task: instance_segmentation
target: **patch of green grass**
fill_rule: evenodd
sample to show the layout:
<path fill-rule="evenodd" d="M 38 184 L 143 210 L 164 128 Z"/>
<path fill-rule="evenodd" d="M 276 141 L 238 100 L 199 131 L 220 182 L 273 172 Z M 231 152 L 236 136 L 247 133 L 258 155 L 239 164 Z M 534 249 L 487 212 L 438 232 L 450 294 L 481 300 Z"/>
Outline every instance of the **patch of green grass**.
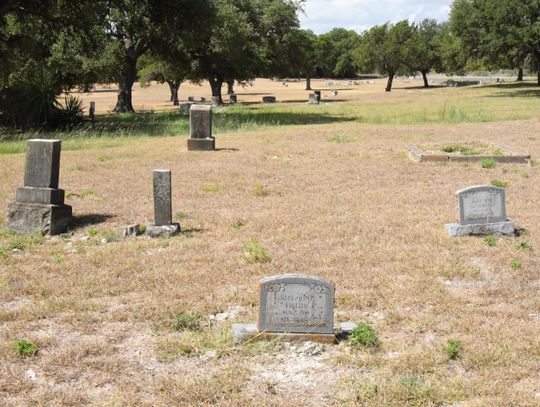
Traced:
<path fill-rule="evenodd" d="M 189 218 L 190 216 L 190 214 L 186 212 L 176 212 L 174 216 L 174 219 L 179 221 L 183 219 Z"/>
<path fill-rule="evenodd" d="M 38 346 L 31 342 L 23 339 L 19 339 L 21 340 L 17 340 L 12 343 L 12 349 L 20 356 L 24 356 L 26 357 L 35 355 L 38 351 Z"/>
<path fill-rule="evenodd" d="M 9 252 L 16 250 L 22 251 L 29 250 L 33 249 L 43 243 L 43 236 L 41 232 L 35 232 L 35 233 L 24 235 L 17 235 L 13 234 L 5 246 L 5 250 Z"/>
<path fill-rule="evenodd" d="M 6 247 L 2 245 L 0 245 L 0 258 L 6 258 L 8 256 L 8 252 Z"/>
<path fill-rule="evenodd" d="M 256 184 L 253 189 L 253 194 L 257 197 L 265 197 L 270 195 L 270 192 L 264 185 L 260 184 Z"/>
<path fill-rule="evenodd" d="M 334 135 L 327 138 L 327 141 L 331 142 L 340 143 L 349 143 L 355 141 L 355 138 L 351 136 L 343 135 Z"/>
<path fill-rule="evenodd" d="M 491 181 L 491 185 L 495 187 L 503 188 L 507 188 L 508 187 L 510 183 L 508 181 L 504 181 L 496 179 L 494 179 Z"/>
<path fill-rule="evenodd" d="M 254 238 L 247 242 L 244 246 L 242 254 L 242 258 L 248 263 L 270 263 L 271 259 L 266 248 Z"/>
<path fill-rule="evenodd" d="M 504 153 L 503 152 L 500 148 L 495 148 L 493 151 L 493 155 L 498 157 L 503 156 Z"/>
<path fill-rule="evenodd" d="M 480 153 L 479 151 L 474 149 L 471 147 L 463 145 L 452 145 L 448 146 L 445 146 L 441 148 L 442 151 L 448 153 L 457 153 L 468 156 L 473 155 L 479 155 Z"/>
<path fill-rule="evenodd" d="M 522 242 L 521 242 L 516 245 L 516 249 L 521 250 L 532 250 L 532 246 L 530 242 L 528 241 L 524 241 Z"/>
<path fill-rule="evenodd" d="M 362 323 L 352 331 L 349 338 L 351 344 L 355 346 L 359 346 L 367 348 L 374 348 L 379 346 L 379 341 L 378 336 L 376 332 L 369 323 Z"/>
<path fill-rule="evenodd" d="M 99 231 L 96 227 L 92 226 L 90 226 L 86 229 L 86 233 L 91 237 L 94 237 L 98 235 Z"/>
<path fill-rule="evenodd" d="M 239 219 L 230 226 L 235 229 L 239 229 L 245 226 L 246 223 L 245 222 L 243 219 Z"/>
<path fill-rule="evenodd" d="M 219 187 L 217 186 L 204 186 L 202 190 L 206 193 L 214 193 L 219 191 Z"/>
<path fill-rule="evenodd" d="M 457 359 L 460 355 L 461 349 L 461 342 L 457 340 L 448 340 L 447 344 L 443 347 L 443 352 L 447 355 L 449 359 L 453 360 Z"/>
<path fill-rule="evenodd" d="M 201 327 L 201 316 L 187 313 L 181 313 L 174 318 L 171 323 L 172 328 L 177 331 L 182 331 L 186 330 L 195 331 L 199 330 Z"/>
<path fill-rule="evenodd" d="M 484 238 L 484 242 L 485 242 L 487 246 L 491 247 L 495 247 L 497 243 L 497 240 L 495 236 L 487 236 Z"/>
<path fill-rule="evenodd" d="M 485 159 L 481 161 L 481 167 L 485 169 L 493 169 L 496 165 L 496 163 L 494 159 L 490 158 L 489 159 Z"/>
<path fill-rule="evenodd" d="M 522 268 L 522 262 L 519 260 L 514 259 L 510 261 L 509 266 L 510 266 L 512 270 L 518 270 Z"/>
<path fill-rule="evenodd" d="M 55 264 L 59 264 L 63 263 L 64 259 L 64 257 L 59 255 L 55 255 L 53 258 L 53 263 Z"/>
<path fill-rule="evenodd" d="M 84 198 L 95 194 L 95 191 L 92 189 L 84 189 L 79 192 L 79 196 L 82 198 Z"/>

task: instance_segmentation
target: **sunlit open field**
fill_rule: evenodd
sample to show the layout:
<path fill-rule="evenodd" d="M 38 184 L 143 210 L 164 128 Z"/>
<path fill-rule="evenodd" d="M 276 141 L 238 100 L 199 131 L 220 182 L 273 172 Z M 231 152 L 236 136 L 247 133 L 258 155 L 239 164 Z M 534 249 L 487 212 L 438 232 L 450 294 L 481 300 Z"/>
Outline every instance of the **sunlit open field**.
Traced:
<path fill-rule="evenodd" d="M 0 234 L 0 406 L 454 406 L 536 406 L 540 404 L 540 249 L 540 168 L 534 160 L 540 158 L 540 90 L 530 83 L 468 88 L 420 88 L 421 81 L 397 80 L 394 92 L 385 94 L 383 80 L 355 85 L 334 80 L 314 81 L 313 88 L 323 89 L 323 105 L 310 106 L 303 83 L 284 84 L 257 78 L 253 87 L 237 89 L 240 106 L 215 108 L 216 152 L 187 152 L 188 116 L 171 110 L 166 86 L 157 85 L 134 92 L 134 106 L 157 113 L 124 117 L 120 125 L 106 113 L 114 107 L 115 93 L 82 94 L 85 105 L 96 100 L 99 116 L 95 126 L 76 134 L 46 135 L 64 137 L 60 181 L 76 216 L 70 233 L 57 237 L 15 236 L 2 227 Z M 332 281 L 336 287 L 335 321 L 370 322 L 379 337 L 378 347 L 364 348 L 344 341 L 334 346 L 308 346 L 277 343 L 232 345 L 231 324 L 257 321 L 259 279 L 289 273 L 316 275 Z M 520 236 L 485 241 L 482 237 L 449 238 L 443 224 L 458 221 L 456 189 L 494 181 L 506 182 L 508 216 L 520 229 Z M 505 145 L 533 156 L 532 164 L 498 164 L 489 170 L 478 164 L 418 164 L 407 158 L 406 143 L 486 142 Z M 153 221 L 152 169 L 169 167 L 173 175 L 173 212 L 184 232 L 173 239 L 128 238 L 121 236 L 125 225 Z M 24 141 L 0 142 L 0 205 L 3 224 L 5 210 L 23 179 Z M 247 262 L 244 248 L 255 240 L 268 253 L 269 262 Z M 23 338 L 36 344 L 39 350 L 32 356 L 18 356 L 12 345 Z M 180 89 L 181 98 L 209 96 L 208 88 L 185 84 Z M 258 103 L 265 94 L 277 96 L 279 104 L 262 106 Z M 457 356 L 447 350 L 449 340 L 460 341 Z M 336 98 L 329 95 L 332 88 L 340 91 Z"/>

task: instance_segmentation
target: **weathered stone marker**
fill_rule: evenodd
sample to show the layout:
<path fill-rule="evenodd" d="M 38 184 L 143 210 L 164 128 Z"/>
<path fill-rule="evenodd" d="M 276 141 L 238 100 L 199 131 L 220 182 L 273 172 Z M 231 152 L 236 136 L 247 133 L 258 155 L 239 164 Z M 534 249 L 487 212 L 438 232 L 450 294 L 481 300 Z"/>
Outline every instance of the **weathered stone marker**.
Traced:
<path fill-rule="evenodd" d="M 309 96 L 308 104 L 319 104 L 319 101 L 315 93 L 310 93 Z"/>
<path fill-rule="evenodd" d="M 320 103 L 322 98 L 321 97 L 321 91 L 319 90 L 315 91 L 314 92 L 314 93 L 317 99 L 317 103 Z"/>
<path fill-rule="evenodd" d="M 191 108 L 191 106 L 195 104 L 195 102 L 189 101 L 187 102 L 183 102 L 179 104 L 179 108 L 182 113 L 189 113 Z"/>
<path fill-rule="evenodd" d="M 233 94 L 232 94 L 228 97 L 230 97 L 230 103 L 233 104 L 233 105 L 238 103 L 237 95 Z"/>
<path fill-rule="evenodd" d="M 188 101 L 193 102 L 195 102 L 195 97 L 193 96 L 188 96 Z"/>
<path fill-rule="evenodd" d="M 215 107 L 219 107 L 221 105 L 221 101 L 222 101 L 221 97 L 217 96 L 212 96 L 212 106 Z"/>
<path fill-rule="evenodd" d="M 212 107 L 208 105 L 192 105 L 190 111 L 190 137 L 188 140 L 188 151 L 211 151 L 215 150 L 215 139 L 212 135 Z"/>
<path fill-rule="evenodd" d="M 166 236 L 174 236 L 180 232 L 180 224 L 172 222 L 172 195 L 171 170 L 153 170 L 153 177 L 154 205 L 154 213 L 155 223 L 148 225 L 147 230 L 147 234 L 153 237 Z"/>
<path fill-rule="evenodd" d="M 515 232 L 513 223 L 507 219 L 505 197 L 505 189 L 489 186 L 474 186 L 457 191 L 456 193 L 459 202 L 460 220 L 460 224 L 447 224 L 445 227 L 450 236 L 457 237 L 471 235 L 513 235 Z"/>
<path fill-rule="evenodd" d="M 64 190 L 58 188 L 60 165 L 61 140 L 32 139 L 27 142 L 24 182 L 24 186 L 16 189 L 16 201 L 8 205 L 8 212 L 7 217 L 9 229 L 18 233 L 30 233 L 38 231 L 46 235 L 54 235 L 64 233 L 68 227 L 72 217 L 72 207 L 64 204 Z"/>
<path fill-rule="evenodd" d="M 95 111 L 96 105 L 95 101 L 91 101 L 90 103 L 89 112 L 89 116 L 91 121 L 93 122 L 95 119 Z"/>
<path fill-rule="evenodd" d="M 277 101 L 275 96 L 264 96 L 262 100 L 264 104 L 272 104 L 277 102 L 275 101 Z"/>
<path fill-rule="evenodd" d="M 259 318 L 257 324 L 233 324 L 233 331 L 234 339 L 236 343 L 253 340 L 266 340 L 281 339 L 289 341 L 313 341 L 325 343 L 334 343 L 336 339 L 336 332 L 334 328 L 334 308 L 335 288 L 332 283 L 317 277 L 292 274 L 267 278 L 260 281 L 259 288 Z M 350 329 L 349 324 L 345 325 Z"/>

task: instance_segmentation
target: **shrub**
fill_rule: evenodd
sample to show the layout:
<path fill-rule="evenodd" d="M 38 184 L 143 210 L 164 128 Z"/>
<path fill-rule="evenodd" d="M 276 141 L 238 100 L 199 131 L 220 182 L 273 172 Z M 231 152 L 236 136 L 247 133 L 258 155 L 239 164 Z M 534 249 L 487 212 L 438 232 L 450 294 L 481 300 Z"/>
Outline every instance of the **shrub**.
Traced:
<path fill-rule="evenodd" d="M 252 239 L 252 240 L 245 244 L 242 255 L 243 259 L 248 263 L 267 263 L 271 261 L 271 259 L 268 253 L 266 248 L 259 243 L 256 239 Z"/>
<path fill-rule="evenodd" d="M 453 360 L 457 359 L 460 355 L 461 347 L 461 342 L 457 340 L 448 340 L 447 344 L 442 348 L 445 353 L 449 358 L 449 359 Z"/>
<path fill-rule="evenodd" d="M 485 169 L 491 169 L 495 167 L 496 163 L 494 159 L 490 158 L 489 159 L 485 159 L 481 161 L 481 167 Z"/>
<path fill-rule="evenodd" d="M 16 340 L 16 341 L 12 343 L 12 347 L 15 352 L 20 356 L 31 356 L 35 355 L 38 351 L 38 346 L 33 343 L 29 341 L 22 339 L 20 340 Z"/>
<path fill-rule="evenodd" d="M 362 323 L 356 328 L 352 331 L 350 337 L 350 341 L 352 345 L 365 347 L 370 348 L 378 347 L 379 343 L 377 334 L 373 328 L 367 323 Z"/>

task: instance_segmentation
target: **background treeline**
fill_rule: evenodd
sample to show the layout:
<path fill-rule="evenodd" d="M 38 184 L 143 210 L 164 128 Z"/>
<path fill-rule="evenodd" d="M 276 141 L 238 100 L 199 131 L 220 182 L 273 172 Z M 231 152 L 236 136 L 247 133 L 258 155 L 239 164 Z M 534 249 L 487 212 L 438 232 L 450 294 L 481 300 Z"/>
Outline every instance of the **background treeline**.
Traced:
<path fill-rule="evenodd" d="M 310 89 L 310 79 L 314 77 L 353 78 L 360 74 L 375 73 L 388 77 L 387 91 L 391 90 L 395 75 L 423 74 L 426 87 L 428 72 L 453 74 L 482 69 L 488 70 L 511 69 L 519 70 L 521 79 L 524 69 L 539 73 L 540 55 L 540 9 L 536 0 L 457 0 L 453 3 L 449 22 L 439 23 L 430 18 L 418 23 L 401 22 L 378 25 L 361 34 L 340 27 L 320 36 L 300 28 L 298 18 L 303 0 L 0 0 L 0 120 L 9 126 L 46 128 L 75 126 L 81 119 L 81 102 L 73 97 L 59 98 L 62 93 L 74 88 L 87 89 L 98 83 L 115 83 L 120 85 L 115 112 L 133 112 L 132 85 L 138 80 L 145 84 L 156 80 L 169 85 L 172 103 L 177 103 L 180 84 L 186 80 L 197 82 L 208 81 L 214 97 L 220 102 L 224 83 L 231 94 L 235 87 L 257 77 L 306 77 L 306 89 Z"/>

